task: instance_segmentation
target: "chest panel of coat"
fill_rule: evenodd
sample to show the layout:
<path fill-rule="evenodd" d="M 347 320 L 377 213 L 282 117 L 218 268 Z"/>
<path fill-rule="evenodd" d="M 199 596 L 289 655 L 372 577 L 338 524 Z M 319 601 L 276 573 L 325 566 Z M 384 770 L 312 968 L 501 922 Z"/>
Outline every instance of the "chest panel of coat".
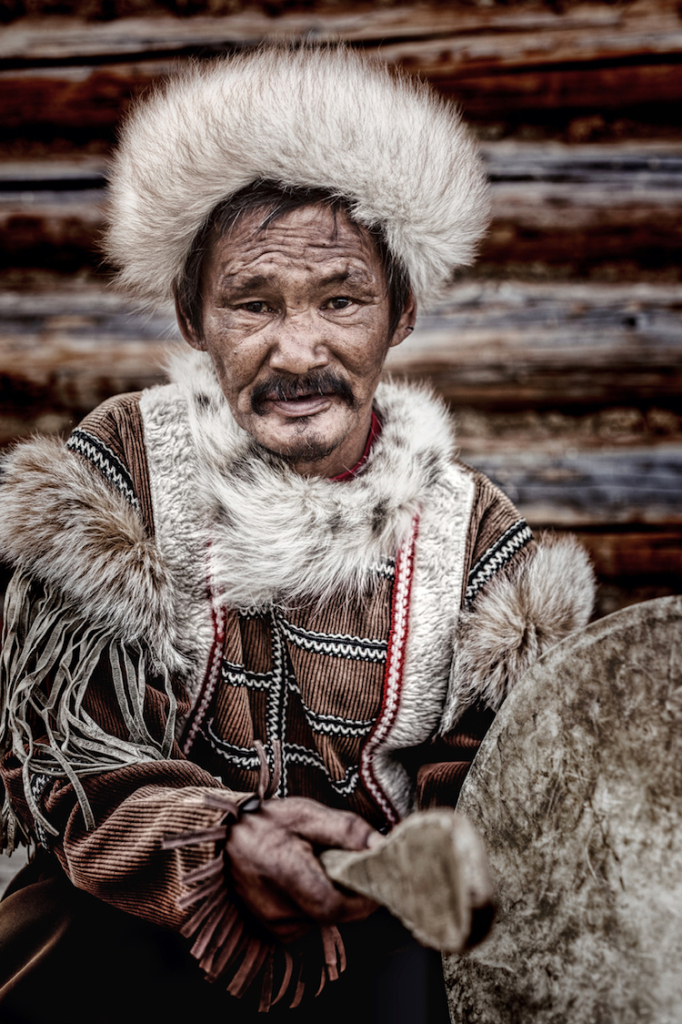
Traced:
<path fill-rule="evenodd" d="M 307 796 L 336 807 L 354 810 L 380 826 L 385 820 L 359 779 L 360 751 L 375 722 L 381 704 L 391 612 L 392 566 L 386 566 L 365 598 L 338 597 L 319 609 L 272 610 L 258 613 L 229 611 L 220 679 L 194 745 L 192 757 L 236 791 L 256 789 L 259 766 L 254 740 L 263 741 L 273 771 L 273 740 L 281 741 L 282 773 L 278 796 Z"/>

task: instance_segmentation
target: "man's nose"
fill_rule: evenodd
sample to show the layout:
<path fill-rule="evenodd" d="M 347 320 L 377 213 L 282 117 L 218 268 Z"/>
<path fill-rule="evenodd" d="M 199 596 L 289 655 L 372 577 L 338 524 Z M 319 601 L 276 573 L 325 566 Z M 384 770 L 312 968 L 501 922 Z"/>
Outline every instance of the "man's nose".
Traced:
<path fill-rule="evenodd" d="M 268 362 L 272 369 L 294 375 L 300 375 L 329 364 L 330 358 L 327 344 L 320 329 L 320 325 L 315 323 L 312 314 L 300 314 L 284 317 L 272 327 L 272 344 Z"/>

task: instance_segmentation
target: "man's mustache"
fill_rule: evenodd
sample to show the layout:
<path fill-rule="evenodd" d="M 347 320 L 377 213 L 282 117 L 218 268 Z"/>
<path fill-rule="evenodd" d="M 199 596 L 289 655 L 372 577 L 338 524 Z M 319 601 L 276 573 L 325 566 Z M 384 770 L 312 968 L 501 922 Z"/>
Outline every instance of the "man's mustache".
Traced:
<path fill-rule="evenodd" d="M 251 406 L 256 415 L 265 415 L 266 403 L 270 401 L 287 401 L 314 395 L 337 395 L 351 408 L 355 407 L 356 401 L 351 387 L 347 380 L 331 370 L 321 370 L 298 376 L 274 375 L 256 385 L 251 394 Z"/>

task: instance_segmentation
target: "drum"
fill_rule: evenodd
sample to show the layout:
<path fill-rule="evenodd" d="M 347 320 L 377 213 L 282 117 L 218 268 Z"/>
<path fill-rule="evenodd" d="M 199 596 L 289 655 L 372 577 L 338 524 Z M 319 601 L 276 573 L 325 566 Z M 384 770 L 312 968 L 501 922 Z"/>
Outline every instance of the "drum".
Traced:
<path fill-rule="evenodd" d="M 547 652 L 506 701 L 473 764 L 457 805 L 485 838 L 499 909 L 490 937 L 469 953 L 443 958 L 452 1024 L 678 1024 L 682 1019 L 682 596 L 639 604 L 597 621 Z"/>

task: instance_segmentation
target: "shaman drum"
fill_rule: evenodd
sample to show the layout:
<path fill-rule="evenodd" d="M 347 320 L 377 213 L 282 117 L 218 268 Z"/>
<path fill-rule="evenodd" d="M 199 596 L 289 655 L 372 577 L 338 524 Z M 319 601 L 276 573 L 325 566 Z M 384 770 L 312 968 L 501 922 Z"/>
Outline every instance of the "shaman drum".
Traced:
<path fill-rule="evenodd" d="M 508 699 L 478 753 L 457 805 L 484 837 L 498 899 L 499 913 L 488 940 L 468 953 L 443 958 L 453 1024 L 680 1024 L 682 1020 L 682 597 L 670 597 L 634 606 L 594 623 L 547 652 Z"/>

